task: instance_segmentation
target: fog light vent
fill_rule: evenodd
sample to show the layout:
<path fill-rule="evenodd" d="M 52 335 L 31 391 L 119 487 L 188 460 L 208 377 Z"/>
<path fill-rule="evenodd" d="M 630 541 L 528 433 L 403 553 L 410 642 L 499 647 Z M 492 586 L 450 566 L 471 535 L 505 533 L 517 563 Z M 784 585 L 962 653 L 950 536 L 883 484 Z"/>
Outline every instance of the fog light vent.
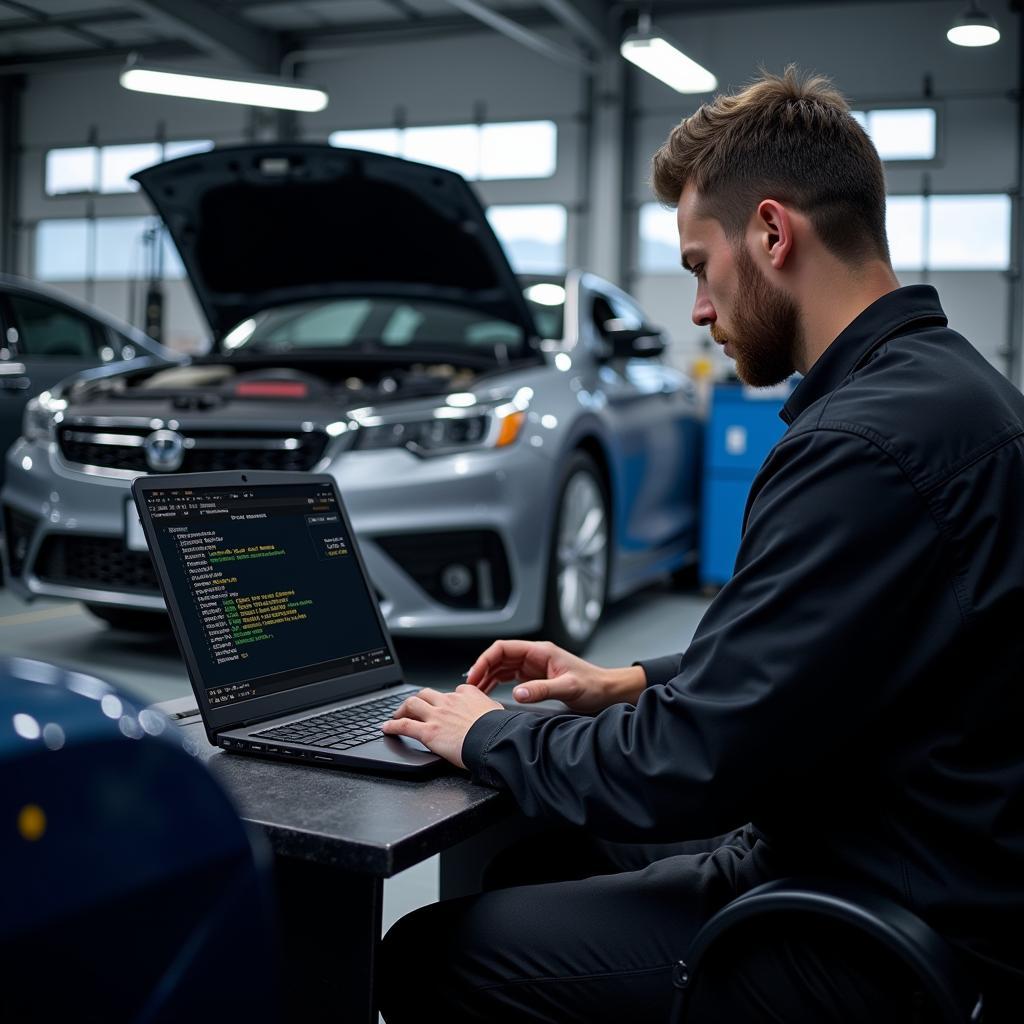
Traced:
<path fill-rule="evenodd" d="M 498 534 L 492 531 L 450 531 L 452 532 L 378 536 L 373 539 L 393 561 L 425 591 L 437 601 L 452 607 L 487 610 L 501 608 L 507 604 L 511 593 L 510 571 L 504 546 Z"/>

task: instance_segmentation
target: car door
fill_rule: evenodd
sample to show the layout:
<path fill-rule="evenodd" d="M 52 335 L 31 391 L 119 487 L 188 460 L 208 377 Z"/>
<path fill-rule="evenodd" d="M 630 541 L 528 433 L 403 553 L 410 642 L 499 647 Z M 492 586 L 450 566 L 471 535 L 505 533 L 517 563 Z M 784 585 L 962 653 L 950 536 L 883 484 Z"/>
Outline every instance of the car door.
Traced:
<path fill-rule="evenodd" d="M 8 338 L 20 362 L 24 363 L 30 381 L 29 394 L 38 394 L 67 376 L 98 365 L 112 358 L 113 354 L 105 329 L 97 322 L 77 310 L 51 299 L 14 293 L 7 296 L 8 318 Z"/>
<path fill-rule="evenodd" d="M 10 319 L 10 311 L 4 302 L 0 300 L 0 481 L 3 476 L 3 457 L 11 443 L 19 436 L 24 407 L 30 396 L 30 380 L 26 365 L 18 356 L 16 347 L 13 343 L 17 335 Z"/>
<path fill-rule="evenodd" d="M 607 411 L 614 424 L 622 484 L 617 520 L 620 525 L 620 540 L 628 558 L 635 558 L 639 566 L 653 550 L 674 543 L 697 527 L 700 425 L 692 385 L 688 378 L 658 356 L 625 358 L 599 354 L 608 347 L 604 340 L 609 320 L 617 321 L 620 328 L 639 329 L 650 322 L 632 298 L 610 286 L 603 289 L 592 284 L 584 304 L 587 328 L 599 357 L 598 382 L 607 400 Z"/>
<path fill-rule="evenodd" d="M 3 300 L 3 310 L 7 359 L 0 359 L 0 445 L 5 452 L 19 434 L 24 407 L 29 398 L 49 388 L 67 376 L 104 362 L 104 348 L 111 349 L 109 359 L 113 354 L 104 329 L 97 323 L 76 310 L 51 299 L 18 293 L 8 293 Z"/>

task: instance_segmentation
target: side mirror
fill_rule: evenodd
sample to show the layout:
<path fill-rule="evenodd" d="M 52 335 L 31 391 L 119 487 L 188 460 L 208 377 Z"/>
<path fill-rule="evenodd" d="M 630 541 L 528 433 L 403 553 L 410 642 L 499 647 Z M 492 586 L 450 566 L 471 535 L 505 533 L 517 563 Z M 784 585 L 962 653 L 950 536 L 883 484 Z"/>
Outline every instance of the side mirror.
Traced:
<path fill-rule="evenodd" d="M 610 348 L 609 357 L 620 358 L 654 357 L 660 355 L 665 349 L 666 343 L 663 331 L 659 328 L 646 324 L 638 328 L 627 328 L 622 319 L 613 319 L 605 322 L 603 326 L 603 335 Z"/>

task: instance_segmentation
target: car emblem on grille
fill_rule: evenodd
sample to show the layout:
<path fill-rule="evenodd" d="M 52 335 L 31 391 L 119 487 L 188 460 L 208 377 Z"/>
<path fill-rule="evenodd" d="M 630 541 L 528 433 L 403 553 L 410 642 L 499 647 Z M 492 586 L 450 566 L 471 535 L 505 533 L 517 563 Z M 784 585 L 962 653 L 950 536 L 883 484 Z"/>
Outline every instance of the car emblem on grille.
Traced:
<path fill-rule="evenodd" d="M 158 472 L 172 472 L 178 470 L 183 463 L 185 451 L 185 440 L 181 434 L 173 430 L 159 429 L 148 435 L 143 442 L 143 447 L 147 463 L 151 470 Z"/>

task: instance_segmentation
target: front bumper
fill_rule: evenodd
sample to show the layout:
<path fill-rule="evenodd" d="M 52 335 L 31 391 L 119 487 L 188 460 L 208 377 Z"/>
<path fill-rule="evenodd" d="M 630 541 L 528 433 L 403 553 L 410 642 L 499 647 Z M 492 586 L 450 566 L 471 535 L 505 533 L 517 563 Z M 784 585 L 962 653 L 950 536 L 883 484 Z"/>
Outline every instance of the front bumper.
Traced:
<path fill-rule="evenodd" d="M 546 452 L 518 444 L 506 450 L 473 452 L 423 459 L 401 449 L 342 453 L 325 468 L 337 481 L 388 626 L 395 634 L 433 636 L 490 636 L 531 632 L 542 624 L 546 566 L 557 465 Z M 4 512 L 6 571 L 10 588 L 25 598 L 62 597 L 115 607 L 160 610 L 164 607 L 148 552 L 127 550 L 125 536 L 131 481 L 86 472 L 63 462 L 55 445 L 19 440 L 7 454 L 6 481 L 0 500 Z"/>

